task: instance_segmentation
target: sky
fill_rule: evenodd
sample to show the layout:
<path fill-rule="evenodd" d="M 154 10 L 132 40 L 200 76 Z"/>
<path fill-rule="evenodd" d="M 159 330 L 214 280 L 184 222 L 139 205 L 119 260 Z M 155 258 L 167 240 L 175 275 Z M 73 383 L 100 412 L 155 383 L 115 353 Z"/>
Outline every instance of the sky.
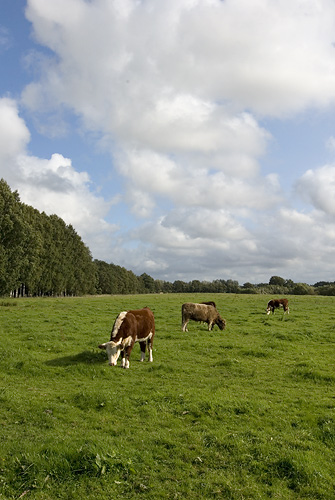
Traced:
<path fill-rule="evenodd" d="M 56 214 L 74 227 L 95 258 L 119 265 L 139 275 L 146 273 L 156 279 L 192 281 L 236 280 L 240 283 L 267 283 L 272 275 L 307 283 L 335 280 L 335 1 L 327 0 L 147 0 L 0 0 L 0 175 L 20 196 L 21 201 L 49 214 Z"/>

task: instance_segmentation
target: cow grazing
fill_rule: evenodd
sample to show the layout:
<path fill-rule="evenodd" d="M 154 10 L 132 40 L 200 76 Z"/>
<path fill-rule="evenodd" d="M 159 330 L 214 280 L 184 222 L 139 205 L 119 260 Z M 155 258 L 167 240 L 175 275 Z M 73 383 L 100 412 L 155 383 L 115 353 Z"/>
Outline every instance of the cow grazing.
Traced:
<path fill-rule="evenodd" d="M 222 319 L 219 313 L 216 308 L 211 305 L 195 303 L 184 303 L 182 306 L 182 331 L 188 331 L 187 326 L 188 322 L 191 320 L 202 322 L 206 322 L 208 325 L 208 330 L 211 331 L 214 325 L 217 325 L 221 330 L 225 330 L 226 323 L 224 319 Z"/>
<path fill-rule="evenodd" d="M 268 302 L 266 311 L 268 316 L 271 312 L 274 313 L 275 309 L 282 307 L 284 311 L 284 315 L 286 312 L 289 313 L 288 299 L 284 298 L 282 299 L 272 299 Z"/>
<path fill-rule="evenodd" d="M 126 311 L 119 313 L 114 323 L 111 335 L 110 341 L 100 345 L 99 348 L 106 350 L 110 366 L 116 366 L 120 353 L 122 357 L 121 364 L 121 368 L 129 368 L 129 358 L 135 342 L 139 342 L 141 350 L 141 357 L 140 361 L 144 361 L 145 357 L 146 345 L 147 343 L 149 354 L 149 362 L 153 361 L 152 349 L 155 332 L 155 325 L 153 312 L 146 307 L 142 309 Z"/>

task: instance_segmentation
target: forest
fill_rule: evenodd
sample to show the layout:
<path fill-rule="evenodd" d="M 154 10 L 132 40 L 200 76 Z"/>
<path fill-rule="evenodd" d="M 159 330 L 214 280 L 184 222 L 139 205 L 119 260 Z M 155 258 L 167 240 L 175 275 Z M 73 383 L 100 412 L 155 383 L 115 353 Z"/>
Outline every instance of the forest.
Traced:
<path fill-rule="evenodd" d="M 75 296 L 95 294 L 132 294 L 155 293 L 243 293 L 256 294 L 261 293 L 307 295 L 335 295 L 335 282 L 319 282 L 312 285 L 297 283 L 279 276 L 272 276 L 268 283 L 253 284 L 248 282 L 241 285 L 233 279 L 217 279 L 211 282 L 195 280 L 188 282 L 177 280 L 172 283 L 167 281 L 157 280 L 145 273 L 139 276 L 121 266 L 94 259 L 89 249 L 76 232 L 72 225 L 67 225 L 58 215 L 49 215 L 21 202 L 18 191 L 12 191 L 5 180 L 1 178 L 0 183 L 0 296 L 22 297 L 29 296 Z"/>

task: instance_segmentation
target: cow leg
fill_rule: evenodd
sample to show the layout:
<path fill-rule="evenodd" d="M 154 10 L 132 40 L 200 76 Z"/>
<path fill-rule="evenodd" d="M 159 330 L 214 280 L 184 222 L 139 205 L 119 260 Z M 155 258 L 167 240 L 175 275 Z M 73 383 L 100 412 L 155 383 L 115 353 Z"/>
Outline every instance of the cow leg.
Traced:
<path fill-rule="evenodd" d="M 154 350 L 152 349 L 153 343 L 153 337 L 152 337 L 147 341 L 148 345 L 149 358 L 149 362 L 153 362 L 153 356 L 152 352 Z"/>
<path fill-rule="evenodd" d="M 210 321 L 208 324 L 208 331 L 211 331 L 213 327 L 213 322 Z"/>
<path fill-rule="evenodd" d="M 125 368 L 125 363 L 126 361 L 125 356 L 125 352 L 123 351 L 121 351 L 121 368 Z"/>
<path fill-rule="evenodd" d="M 184 321 L 183 322 L 182 327 L 182 331 L 184 332 L 188 332 L 187 326 L 189 321 L 190 320 L 186 320 Z"/>
<path fill-rule="evenodd" d="M 146 342 L 140 342 L 141 356 L 140 362 L 143 362 L 145 358 L 146 344 Z"/>
<path fill-rule="evenodd" d="M 130 365 L 129 361 L 130 355 L 134 345 L 134 340 L 130 345 L 125 348 L 125 362 L 123 368 L 128 369 Z"/>

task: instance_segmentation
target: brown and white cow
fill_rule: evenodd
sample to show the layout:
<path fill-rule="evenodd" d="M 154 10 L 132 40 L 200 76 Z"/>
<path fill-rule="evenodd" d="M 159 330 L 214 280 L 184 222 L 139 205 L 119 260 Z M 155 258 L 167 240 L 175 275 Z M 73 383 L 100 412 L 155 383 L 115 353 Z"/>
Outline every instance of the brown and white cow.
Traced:
<path fill-rule="evenodd" d="M 192 320 L 200 322 L 204 322 L 208 324 L 208 330 L 211 331 L 214 325 L 217 325 L 221 330 L 225 330 L 226 323 L 224 319 L 222 319 L 219 313 L 216 308 L 211 305 L 202 304 L 196 303 L 184 303 L 182 306 L 182 331 L 188 331 L 187 326 L 188 322 Z"/>
<path fill-rule="evenodd" d="M 286 312 L 289 313 L 288 299 L 284 298 L 282 299 L 272 299 L 268 302 L 266 311 L 268 316 L 271 312 L 274 313 L 275 309 L 282 307 L 284 311 L 284 315 Z"/>
<path fill-rule="evenodd" d="M 148 346 L 149 356 L 149 362 L 153 361 L 152 349 L 155 332 L 155 325 L 153 312 L 146 307 L 142 309 L 126 311 L 119 313 L 114 323 L 111 335 L 110 341 L 103 344 L 99 345 L 99 349 L 105 349 L 108 357 L 109 365 L 116 366 L 120 353 L 122 354 L 121 368 L 129 368 L 129 358 L 135 342 L 139 342 L 141 350 L 141 357 L 140 361 L 144 361 L 145 357 L 146 345 Z"/>

